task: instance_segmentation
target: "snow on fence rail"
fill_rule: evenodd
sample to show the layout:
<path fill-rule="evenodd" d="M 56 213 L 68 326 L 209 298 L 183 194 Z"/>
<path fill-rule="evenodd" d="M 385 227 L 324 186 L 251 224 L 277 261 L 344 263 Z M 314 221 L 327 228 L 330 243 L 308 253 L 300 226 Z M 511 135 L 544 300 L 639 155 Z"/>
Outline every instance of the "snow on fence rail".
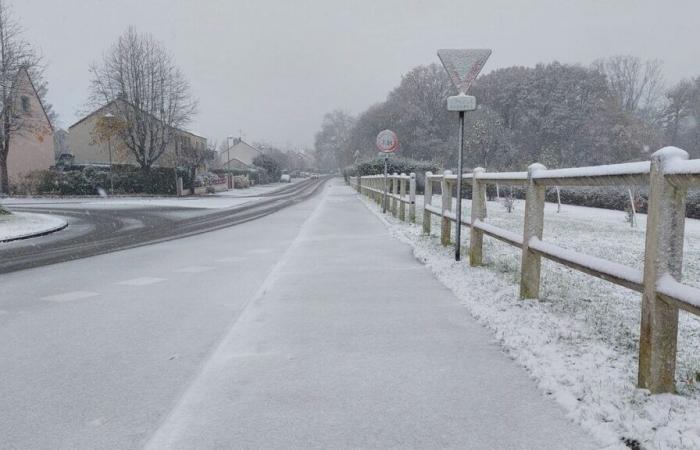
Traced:
<path fill-rule="evenodd" d="M 406 219 L 406 208 L 408 205 L 408 220 L 415 224 L 416 214 L 415 200 L 416 192 L 416 176 L 414 172 L 409 175 L 393 173 L 387 176 L 387 211 L 391 212 L 393 216 L 405 221 Z M 383 200 L 385 179 L 383 175 L 374 175 L 372 176 L 356 177 L 357 182 L 351 181 L 351 185 L 359 192 L 371 198 L 381 204 Z"/>
<path fill-rule="evenodd" d="M 675 372 L 679 308 L 700 316 L 700 289 L 680 283 L 682 263 L 686 196 L 688 187 L 700 187 L 700 160 L 689 160 L 686 151 L 673 147 L 666 147 L 653 154 L 651 161 L 588 167 L 549 170 L 540 164 L 532 164 L 526 172 L 487 173 L 481 167 L 462 176 L 472 185 L 471 217 L 462 217 L 461 224 L 470 228 L 469 257 L 471 266 L 482 265 L 483 236 L 487 235 L 522 249 L 520 295 L 524 299 L 538 298 L 540 291 L 541 257 L 546 258 L 574 269 L 642 293 L 638 386 L 654 393 L 673 392 Z M 566 249 L 542 240 L 544 221 L 545 189 L 549 186 L 601 186 L 649 185 L 649 198 L 643 271 L 600 258 Z M 484 222 L 486 215 L 486 185 L 496 184 L 519 185 L 526 187 L 525 216 L 522 236 Z M 441 244 L 450 245 L 452 223 L 456 223 L 456 215 L 452 210 L 452 193 L 457 176 L 446 170 L 442 175 L 426 173 L 423 215 L 423 231 L 430 235 L 432 214 L 441 218 Z M 389 177 L 391 212 L 396 217 L 396 204 L 400 204 L 399 218 L 405 220 L 403 209 L 405 204 L 409 205 L 411 222 L 415 222 L 415 175 L 394 174 Z M 350 182 L 358 191 L 381 203 L 383 195 L 384 176 L 357 176 Z M 441 185 L 442 203 L 439 208 L 432 204 L 433 187 L 437 182 Z M 405 182 L 410 182 L 410 193 L 406 199 Z"/>

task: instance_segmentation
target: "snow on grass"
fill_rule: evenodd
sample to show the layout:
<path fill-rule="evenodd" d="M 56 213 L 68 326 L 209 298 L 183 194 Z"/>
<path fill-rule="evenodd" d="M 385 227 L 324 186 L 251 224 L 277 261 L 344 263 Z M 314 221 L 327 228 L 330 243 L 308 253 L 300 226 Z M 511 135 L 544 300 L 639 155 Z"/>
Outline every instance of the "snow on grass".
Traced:
<path fill-rule="evenodd" d="M 59 217 L 42 214 L 16 212 L 11 214 L 4 214 L 0 215 L 0 241 L 7 241 L 31 236 L 37 234 L 47 233 L 62 228 L 66 225 L 66 221 Z"/>
<path fill-rule="evenodd" d="M 622 437 L 639 441 L 644 449 L 681 449 L 700 448 L 700 387 L 700 322 L 698 318 L 682 311 L 680 315 L 677 369 L 679 395 L 649 395 L 647 391 L 636 388 L 641 294 L 543 259 L 541 301 L 522 301 L 518 297 L 520 250 L 490 237 L 484 239 L 484 267 L 472 268 L 465 262 L 456 263 L 453 258 L 453 248 L 440 246 L 440 219 L 433 215 L 432 236 L 422 235 L 423 198 L 417 197 L 417 225 L 410 225 L 379 213 L 376 203 L 364 198 L 369 208 L 386 218 L 393 235 L 411 245 L 417 258 L 424 262 L 445 285 L 449 287 L 480 322 L 493 330 L 498 340 L 512 358 L 527 369 L 543 391 L 554 398 L 568 411 L 568 417 L 588 430 L 605 446 L 620 447 Z M 544 241 L 641 270 L 643 265 L 645 216 L 640 216 L 638 228 L 630 228 L 623 212 L 562 205 L 562 213 L 556 213 L 556 204 L 547 204 L 545 211 Z M 700 221 L 687 220 L 684 259 L 684 282 L 700 288 Z M 510 214 L 498 202 L 489 202 L 486 222 L 522 236 L 524 201 L 516 201 L 515 211 Z M 463 255 L 467 255 L 469 232 L 463 232 Z M 470 201 L 463 202 L 463 214 L 469 217 Z M 433 205 L 440 206 L 439 195 L 432 198 Z"/>

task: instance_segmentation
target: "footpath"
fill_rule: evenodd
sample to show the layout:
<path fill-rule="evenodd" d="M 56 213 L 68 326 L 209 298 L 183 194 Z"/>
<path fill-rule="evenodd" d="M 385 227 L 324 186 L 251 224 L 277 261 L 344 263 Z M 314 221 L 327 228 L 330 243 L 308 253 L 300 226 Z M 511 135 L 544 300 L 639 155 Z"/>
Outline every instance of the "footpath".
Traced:
<path fill-rule="evenodd" d="M 365 207 L 355 192 L 338 181 L 328 182 L 311 216 L 235 322 L 176 405 L 145 446 L 152 449 L 233 448 L 458 448 L 481 449 L 585 449 L 598 447 L 586 433 L 565 418 L 563 409 L 539 392 L 527 373 L 503 353 L 487 330 L 475 322 L 450 291 L 440 284 L 412 255 L 408 246 L 392 238 L 383 223 Z"/>

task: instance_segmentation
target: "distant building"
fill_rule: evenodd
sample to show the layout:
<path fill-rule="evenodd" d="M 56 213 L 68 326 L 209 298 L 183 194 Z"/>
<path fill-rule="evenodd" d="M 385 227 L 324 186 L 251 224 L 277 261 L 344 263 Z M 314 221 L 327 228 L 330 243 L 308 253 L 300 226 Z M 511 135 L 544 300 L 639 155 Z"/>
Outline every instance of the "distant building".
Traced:
<path fill-rule="evenodd" d="M 118 108 L 115 102 L 120 100 L 115 100 L 84 117 L 69 127 L 68 140 L 68 146 L 76 164 L 82 164 L 105 165 L 109 164 L 111 152 L 112 162 L 116 164 L 125 164 L 138 165 L 132 152 L 128 149 L 123 141 L 116 135 L 110 139 L 97 139 L 98 124 L 102 121 L 119 114 Z M 207 139 L 185 130 L 175 129 L 175 139 L 167 146 L 165 151 L 155 163 L 156 166 L 167 167 L 174 167 L 178 165 L 178 151 L 184 146 L 205 149 L 207 145 Z"/>
<path fill-rule="evenodd" d="M 230 148 L 226 149 L 220 150 L 219 157 L 220 164 L 222 168 L 241 169 L 249 169 L 254 168 L 253 160 L 258 156 L 263 154 L 262 151 L 247 143 L 240 138 L 235 138 Z"/>
<path fill-rule="evenodd" d="M 53 127 L 29 74 L 26 69 L 20 69 L 11 87 L 13 94 L 15 121 L 20 124 L 20 128 L 11 135 L 7 164 L 8 168 L 8 177 L 10 181 L 19 179 L 33 171 L 50 169 L 54 162 L 53 137 Z M 4 108 L 0 116 L 8 111 Z"/>

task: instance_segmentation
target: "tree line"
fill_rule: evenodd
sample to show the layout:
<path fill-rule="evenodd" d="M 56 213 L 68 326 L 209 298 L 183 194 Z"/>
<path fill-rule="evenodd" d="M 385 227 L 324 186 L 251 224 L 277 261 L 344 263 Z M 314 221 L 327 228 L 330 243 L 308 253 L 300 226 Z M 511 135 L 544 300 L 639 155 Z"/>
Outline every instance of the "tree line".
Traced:
<path fill-rule="evenodd" d="M 599 60 L 588 66 L 553 62 L 529 67 L 515 66 L 495 70 L 478 78 L 468 93 L 477 97 L 478 109 L 465 115 L 465 163 L 471 167 L 481 166 L 491 170 L 523 170 L 534 161 L 550 167 L 584 166 L 647 159 L 652 152 L 665 145 L 675 145 L 688 151 L 692 157 L 700 157 L 700 77 L 682 81 L 673 86 L 665 85 L 659 60 L 643 61 L 633 56 L 617 56 Z M 456 114 L 446 111 L 446 97 L 456 94 L 443 68 L 436 64 L 417 66 L 401 78 L 400 84 L 389 93 L 385 101 L 373 105 L 355 117 L 339 109 L 326 114 L 315 140 L 316 157 L 323 170 L 334 170 L 376 156 L 375 138 L 378 132 L 388 127 L 399 134 L 401 156 L 437 163 L 446 168 L 455 167 L 458 132 Z"/>

